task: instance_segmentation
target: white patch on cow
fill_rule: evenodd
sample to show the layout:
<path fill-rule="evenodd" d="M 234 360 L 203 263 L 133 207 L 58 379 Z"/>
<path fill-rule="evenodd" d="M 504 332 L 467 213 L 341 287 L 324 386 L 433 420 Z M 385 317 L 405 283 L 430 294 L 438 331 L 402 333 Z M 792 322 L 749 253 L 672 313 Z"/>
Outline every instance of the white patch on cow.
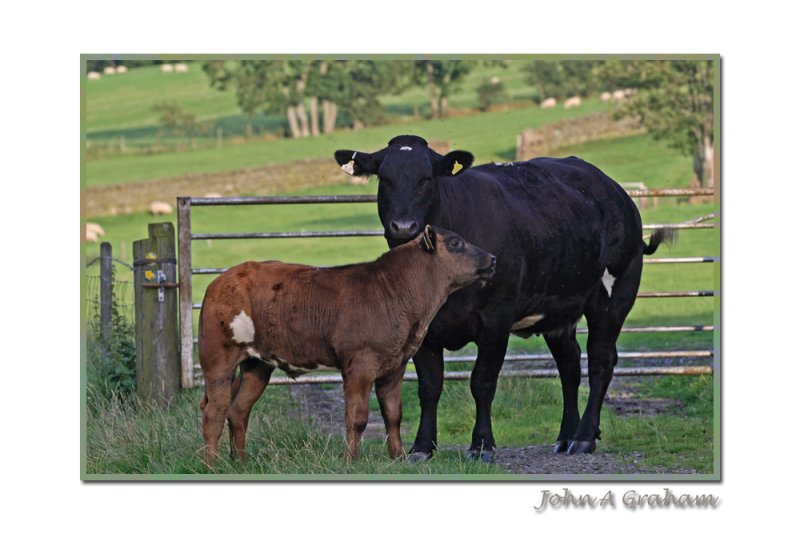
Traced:
<path fill-rule="evenodd" d="M 248 356 L 260 359 L 262 359 L 261 354 L 256 350 L 252 347 L 248 347 L 244 350 Z"/>
<path fill-rule="evenodd" d="M 399 148 L 401 149 L 399 150 L 404 151 L 411 151 L 413 150 L 412 147 L 408 146 L 403 146 Z"/>
<path fill-rule="evenodd" d="M 601 279 L 601 280 L 610 298 L 612 293 L 612 288 L 615 282 L 616 278 L 610 274 L 607 267 Z"/>
<path fill-rule="evenodd" d="M 545 314 L 537 314 L 525 317 L 518 321 L 513 324 L 511 328 L 512 331 L 516 330 L 520 330 L 531 327 L 540 321 L 545 317 Z"/>
<path fill-rule="evenodd" d="M 255 329 L 252 319 L 242 310 L 233 320 L 230 324 L 230 327 L 233 333 L 233 340 L 239 343 L 250 343 L 254 341 Z"/>

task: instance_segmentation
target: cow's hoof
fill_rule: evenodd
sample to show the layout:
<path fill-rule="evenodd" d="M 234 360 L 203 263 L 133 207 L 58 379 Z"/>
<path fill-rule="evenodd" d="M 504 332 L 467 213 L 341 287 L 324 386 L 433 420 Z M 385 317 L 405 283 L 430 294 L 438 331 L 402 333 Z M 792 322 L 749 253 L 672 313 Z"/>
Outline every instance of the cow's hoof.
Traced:
<path fill-rule="evenodd" d="M 479 460 L 484 463 L 489 464 L 494 463 L 495 455 L 495 451 L 483 449 L 484 450 L 470 449 L 467 452 L 467 460 Z"/>
<path fill-rule="evenodd" d="M 567 454 L 573 455 L 574 454 L 589 454 L 594 452 L 596 448 L 595 439 L 590 441 L 571 441 L 567 450 Z"/>
<path fill-rule="evenodd" d="M 553 451 L 554 454 L 559 454 L 567 452 L 569 445 L 569 441 L 567 440 L 558 440 L 555 444 Z"/>
<path fill-rule="evenodd" d="M 406 457 L 407 462 L 415 463 L 430 460 L 434 457 L 432 452 L 426 452 L 414 451 L 409 453 Z"/>

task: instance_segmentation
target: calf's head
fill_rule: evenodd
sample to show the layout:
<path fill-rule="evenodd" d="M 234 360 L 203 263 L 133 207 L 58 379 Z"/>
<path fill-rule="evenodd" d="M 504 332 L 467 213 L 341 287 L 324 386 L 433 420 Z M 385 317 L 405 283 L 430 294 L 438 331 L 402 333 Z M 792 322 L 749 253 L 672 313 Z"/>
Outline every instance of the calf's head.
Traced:
<path fill-rule="evenodd" d="M 496 258 L 491 254 L 467 242 L 456 233 L 432 226 L 427 225 L 414 241 L 415 245 L 428 254 L 435 263 L 435 268 L 446 275 L 450 281 L 451 289 L 457 289 L 463 287 L 479 279 L 485 281 L 494 275 L 496 264 Z"/>
<path fill-rule="evenodd" d="M 411 135 L 401 135 L 390 140 L 387 147 L 374 153 L 368 153 L 349 150 L 339 150 L 335 152 L 335 159 L 350 175 L 361 176 L 377 175 L 379 180 L 378 193 L 378 211 L 390 248 L 416 238 L 424 228 L 437 195 L 436 180 L 458 173 L 470 167 L 474 159 L 471 153 L 457 150 L 441 155 L 429 148 L 425 139 Z"/>

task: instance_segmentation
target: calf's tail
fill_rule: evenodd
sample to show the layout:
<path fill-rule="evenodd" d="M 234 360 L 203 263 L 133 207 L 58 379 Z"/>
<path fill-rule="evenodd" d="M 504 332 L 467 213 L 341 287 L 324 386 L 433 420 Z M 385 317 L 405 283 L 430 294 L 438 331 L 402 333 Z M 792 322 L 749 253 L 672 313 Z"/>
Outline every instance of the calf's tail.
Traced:
<path fill-rule="evenodd" d="M 671 244 L 675 241 L 677 234 L 675 230 L 670 228 L 660 228 L 653 233 L 648 244 L 642 241 L 643 251 L 644 255 L 651 255 L 655 253 L 660 244 L 665 241 Z"/>

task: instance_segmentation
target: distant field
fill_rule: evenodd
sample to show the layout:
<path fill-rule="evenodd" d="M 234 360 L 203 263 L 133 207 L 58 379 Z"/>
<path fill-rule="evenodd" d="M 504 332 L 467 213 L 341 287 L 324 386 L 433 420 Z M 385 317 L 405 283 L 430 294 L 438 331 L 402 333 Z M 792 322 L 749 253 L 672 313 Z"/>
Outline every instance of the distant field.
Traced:
<path fill-rule="evenodd" d="M 222 92 L 210 87 L 208 79 L 202 69 L 202 62 L 188 61 L 189 73 L 162 73 L 159 66 L 135 68 L 122 75 L 103 76 L 100 80 L 85 83 L 86 107 L 86 131 L 94 140 L 125 134 L 132 138 L 155 135 L 158 125 L 158 115 L 152 108 L 155 103 L 165 100 L 178 101 L 183 108 L 192 113 L 201 121 L 221 120 L 234 132 L 241 134 L 245 117 L 238 108 L 233 89 Z M 520 68 L 530 60 L 514 60 L 506 62 L 508 66 L 476 67 L 464 81 L 460 89 L 449 99 L 451 106 L 458 108 L 475 108 L 478 104 L 475 90 L 484 81 L 496 76 L 501 79 L 506 89 L 505 100 L 531 100 L 536 90 L 524 83 L 524 74 Z M 391 116 L 404 115 L 424 114 L 429 111 L 427 87 L 413 87 L 398 95 L 390 95 L 380 98 Z M 256 126 L 274 129 L 282 123 L 284 117 L 259 115 Z"/>
<path fill-rule="evenodd" d="M 434 121 L 421 121 L 388 125 L 355 131 L 341 130 L 317 137 L 252 142 L 213 148 L 155 154 L 132 154 L 85 162 L 84 182 L 86 186 L 106 185 L 193 173 L 218 172 L 307 158 L 332 157 L 333 151 L 341 147 L 369 151 L 383 147 L 390 138 L 403 133 L 419 135 L 428 139 L 450 140 L 454 148 L 470 150 L 477 156 L 477 163 L 492 161 L 509 161 L 515 158 L 516 136 L 524 129 L 583 115 L 606 108 L 598 101 L 589 101 L 580 108 L 566 110 L 562 107 L 544 110 L 532 107 L 455 117 Z"/>

